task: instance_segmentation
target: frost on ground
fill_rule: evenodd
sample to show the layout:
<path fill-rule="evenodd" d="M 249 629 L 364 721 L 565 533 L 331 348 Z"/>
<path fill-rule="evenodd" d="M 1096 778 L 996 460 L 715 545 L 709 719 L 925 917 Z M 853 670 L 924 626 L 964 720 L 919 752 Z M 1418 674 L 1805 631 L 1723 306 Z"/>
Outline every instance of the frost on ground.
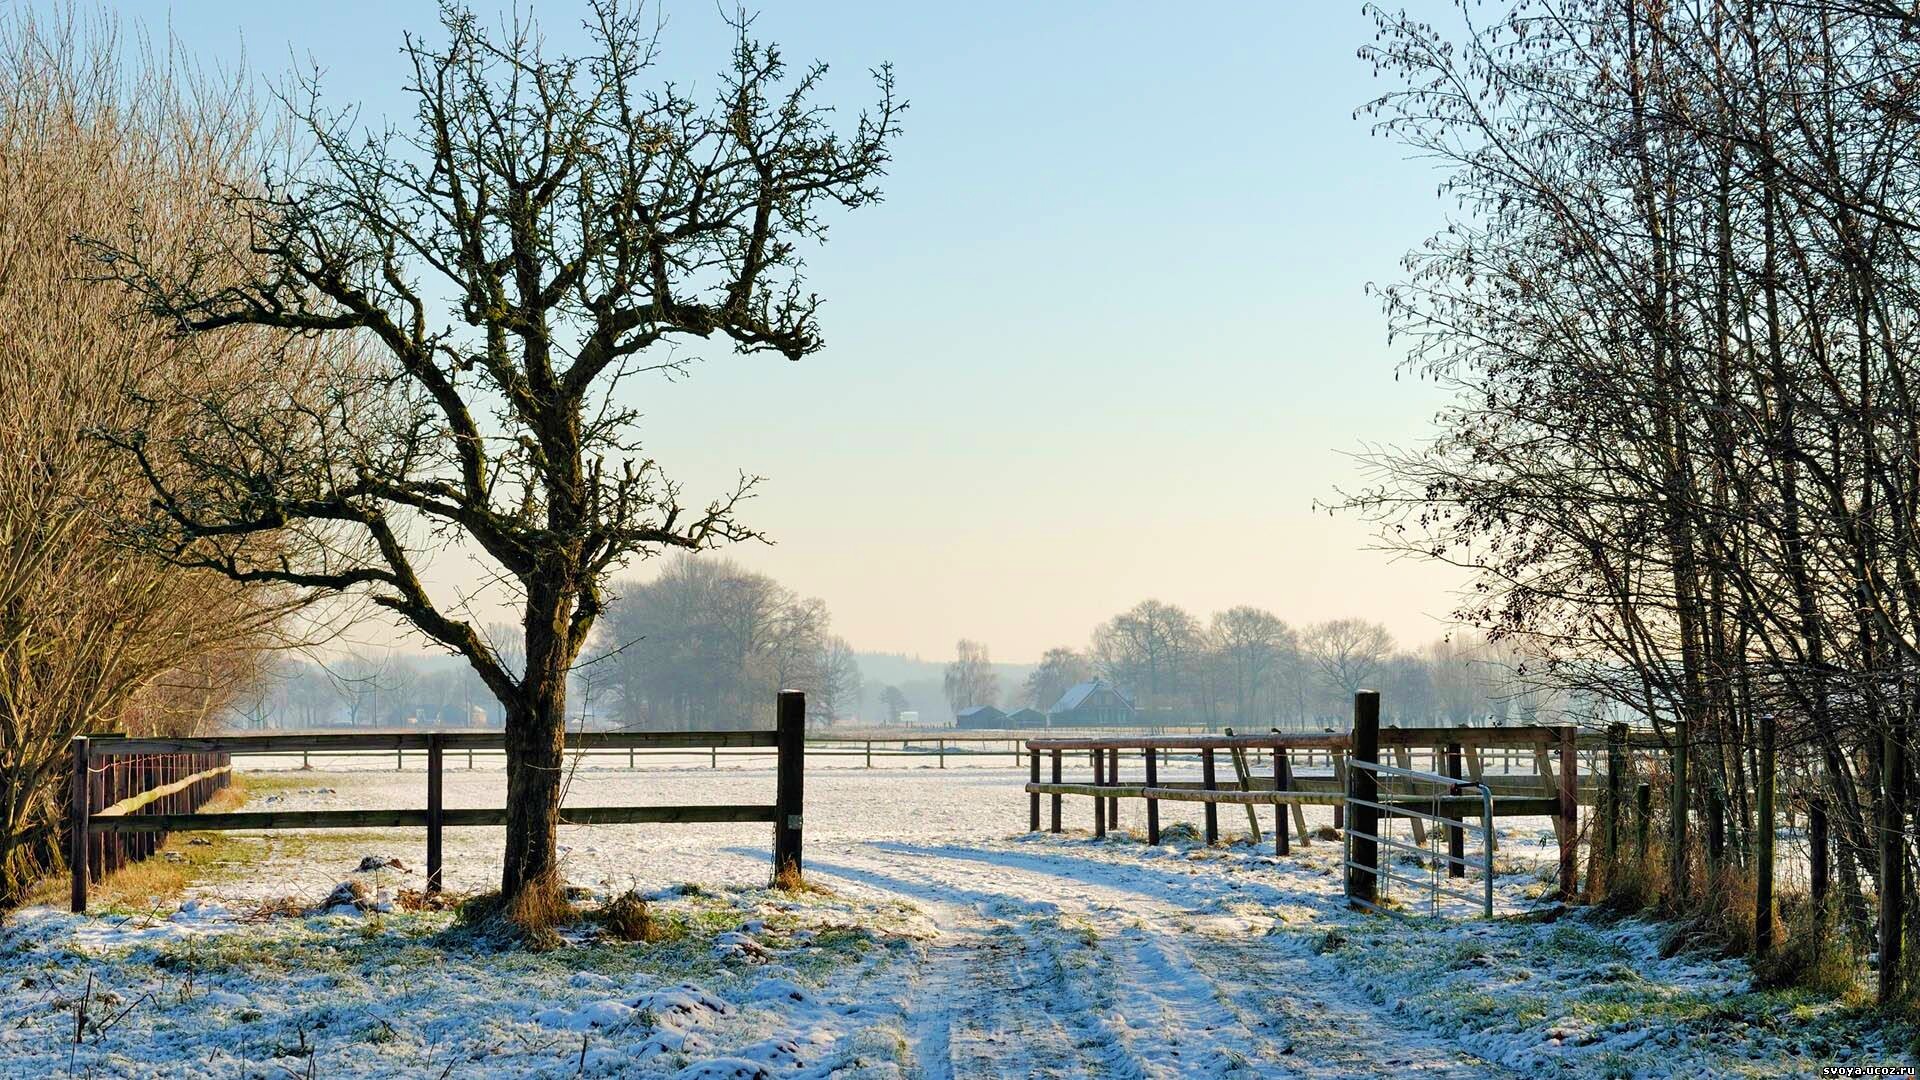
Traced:
<path fill-rule="evenodd" d="M 1002 768 L 822 770 L 808 774 L 808 875 L 832 894 L 768 891 L 765 826 L 626 826 L 565 829 L 568 878 L 593 898 L 638 887 L 670 934 L 656 945 L 574 939 L 549 953 L 498 952 L 466 936 L 445 912 L 374 912 L 253 920 L 245 915 L 291 891 L 312 905 L 347 877 L 364 880 L 375 899 L 419 886 L 416 832 L 263 836 L 166 906 L 123 901 L 118 911 L 81 920 L 42 908 L 17 916 L 0 934 L 0 1075 L 857 1077 L 1142 1076 L 1813 1076 L 1821 1064 L 1906 1062 L 1914 1036 L 1833 1004 L 1751 991 L 1744 963 L 1694 955 L 1660 959 L 1655 927 L 1570 914 L 1549 923 L 1536 918 L 1552 837 L 1542 822 L 1514 821 L 1501 835 L 1500 918 L 1363 918 L 1342 910 L 1338 843 L 1320 841 L 1285 858 L 1243 840 L 1207 849 L 1187 839 L 1152 848 L 1133 837 L 1027 836 L 1021 772 Z M 568 797 L 572 803 L 762 801 L 772 781 L 765 768 L 580 772 Z M 255 783 L 255 799 L 299 806 L 395 806 L 418 802 L 419 775 L 361 771 Z M 496 831 L 449 831 L 446 863 L 453 888 L 483 889 L 498 863 Z M 483 770 L 449 776 L 450 805 L 498 799 L 499 776 Z M 1086 825 L 1087 799 L 1068 799 L 1069 827 Z M 1169 824 L 1199 820 L 1193 807 L 1164 806 Z M 1245 832 L 1244 816 L 1222 812 L 1222 834 Z M 1410 911 L 1422 908 L 1410 883 L 1397 892 Z"/>

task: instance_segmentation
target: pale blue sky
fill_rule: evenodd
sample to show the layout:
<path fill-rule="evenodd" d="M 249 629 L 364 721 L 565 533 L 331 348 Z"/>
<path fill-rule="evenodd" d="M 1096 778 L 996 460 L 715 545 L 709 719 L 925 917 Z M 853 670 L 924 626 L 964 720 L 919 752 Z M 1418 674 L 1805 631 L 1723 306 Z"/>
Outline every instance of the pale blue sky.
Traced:
<path fill-rule="evenodd" d="M 1311 509 L 1356 473 L 1342 453 L 1363 441 L 1419 440 L 1438 401 L 1431 389 L 1395 376 L 1381 318 L 1363 285 L 1396 276 L 1398 257 L 1441 222 L 1435 175 L 1351 116 L 1380 86 L 1354 52 L 1373 32 L 1357 1 L 1209 5 L 784 2 L 766 3 L 756 28 L 794 59 L 831 62 L 833 96 L 851 106 L 866 98 L 866 68 L 890 60 L 910 107 L 883 203 L 835 221 L 830 245 L 811 254 L 812 284 L 825 298 L 826 350 L 799 365 L 712 348 L 688 381 L 637 385 L 649 447 L 697 496 L 744 469 L 769 479 L 751 517 L 780 544 L 733 554 L 828 603 L 855 647 L 945 656 L 960 635 L 986 640 L 997 659 L 1024 660 L 1055 644 L 1082 645 L 1095 622 L 1149 595 L 1205 613 L 1239 602 L 1267 606 L 1296 623 L 1352 613 L 1382 620 L 1409 644 L 1440 634 L 1458 576 L 1367 552 L 1367 528 Z M 433 5 L 415 0 L 287 5 L 204 0 L 171 8 L 172 30 L 205 61 L 245 55 L 263 75 L 308 55 L 324 69 L 332 101 L 362 100 L 371 114 L 401 112 L 399 42 L 402 29 L 435 30 Z M 725 58 L 726 30 L 711 2 L 669 2 L 664 70 L 707 86 Z M 576 6 L 549 2 L 532 8 L 558 46 L 577 33 Z M 162 8 L 125 4 L 127 18 L 160 19 Z M 442 579 L 459 578 L 458 559 L 441 560 Z"/>

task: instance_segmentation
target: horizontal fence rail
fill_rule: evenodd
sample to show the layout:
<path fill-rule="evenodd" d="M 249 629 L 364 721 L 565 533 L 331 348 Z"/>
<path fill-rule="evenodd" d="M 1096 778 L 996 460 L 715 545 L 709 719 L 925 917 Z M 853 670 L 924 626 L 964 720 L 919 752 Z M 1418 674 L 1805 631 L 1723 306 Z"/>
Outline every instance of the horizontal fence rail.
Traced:
<path fill-rule="evenodd" d="M 442 795 L 446 751 L 505 750 L 505 732 L 466 731 L 384 733 L 284 733 L 193 738 L 76 738 L 72 744 L 71 845 L 73 911 L 85 912 L 89 883 L 125 863 L 115 852 L 154 853 L 168 831 L 200 831 L 425 827 L 427 892 L 439 892 L 442 885 L 442 829 L 449 827 L 501 826 L 508 818 L 504 808 L 445 808 Z M 774 871 L 801 869 L 805 747 L 805 695 L 783 690 L 778 696 L 774 731 L 570 732 L 565 739 L 567 752 L 747 748 L 771 748 L 776 758 L 774 802 L 764 804 L 561 807 L 559 823 L 578 825 L 653 823 L 772 823 Z M 302 753 L 404 752 L 423 751 L 427 758 L 425 808 L 195 812 L 232 776 L 234 757 Z M 111 780 L 129 762 L 169 763 L 163 767 L 142 767 L 137 779 Z"/>
<path fill-rule="evenodd" d="M 1259 806 L 1272 806 L 1275 853 L 1288 854 L 1294 838 L 1304 848 L 1312 842 L 1302 808 L 1315 805 L 1332 806 L 1335 829 L 1343 831 L 1348 898 L 1358 909 L 1379 910 L 1380 850 L 1417 852 L 1437 872 L 1428 894 L 1466 895 L 1439 881 L 1438 868 L 1446 867 L 1449 880 L 1476 869 L 1484 879 L 1478 906 L 1491 911 L 1495 817 L 1546 817 L 1552 821 L 1558 846 L 1561 897 L 1570 898 L 1577 887 L 1578 807 L 1596 806 L 1610 838 L 1620 831 L 1622 792 L 1633 747 L 1665 749 L 1669 744 L 1649 732 L 1632 733 L 1617 724 L 1607 732 L 1585 735 L 1568 726 L 1382 728 L 1378 721 L 1378 694 L 1356 694 L 1354 727 L 1348 732 L 1191 735 L 1038 736 L 1027 740 L 1030 831 L 1042 831 L 1042 798 L 1048 800 L 1047 831 L 1061 833 L 1064 797 L 1090 797 L 1096 838 L 1118 826 L 1120 799 L 1144 800 L 1148 843 L 1160 844 L 1160 802 L 1201 803 L 1205 843 L 1219 840 L 1218 806 L 1241 806 L 1255 843 L 1263 837 Z M 1200 782 L 1161 780 L 1159 773 L 1174 761 L 1190 764 L 1198 758 Z M 1091 781 L 1064 777 L 1064 762 L 1084 754 L 1092 769 Z M 1381 834 L 1381 821 L 1405 820 L 1413 843 Z M 1462 845 L 1468 831 L 1480 835 L 1480 858 L 1468 861 Z M 1445 837 L 1446 854 L 1429 847 Z"/>
<path fill-rule="evenodd" d="M 141 748 L 136 742 L 109 735 L 75 740 L 71 769 L 68 816 L 74 821 L 100 820 L 115 823 L 140 822 L 140 829 L 115 830 L 68 827 L 67 848 L 75 910 L 84 909 L 87 882 L 153 856 L 165 842 L 170 820 L 193 812 L 229 785 L 232 769 L 225 753 L 203 751 L 187 752 Z"/>

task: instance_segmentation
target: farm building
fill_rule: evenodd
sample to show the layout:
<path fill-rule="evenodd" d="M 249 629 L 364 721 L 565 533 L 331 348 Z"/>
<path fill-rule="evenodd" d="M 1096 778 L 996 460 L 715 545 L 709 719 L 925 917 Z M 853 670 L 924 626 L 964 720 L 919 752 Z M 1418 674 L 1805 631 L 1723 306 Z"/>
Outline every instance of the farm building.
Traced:
<path fill-rule="evenodd" d="M 1048 716 L 1036 708 L 1025 707 L 1006 714 L 1003 725 L 1010 729 L 1032 729 L 1048 727 Z"/>
<path fill-rule="evenodd" d="M 1078 684 L 1068 689 L 1048 711 L 1049 725 L 1057 727 L 1076 727 L 1130 725 L 1138 722 L 1138 709 L 1126 693 L 1105 680 L 1097 679 Z"/>
<path fill-rule="evenodd" d="M 978 705 L 963 709 L 956 713 L 955 726 L 964 729 L 997 729 L 1005 726 L 1006 714 L 994 706 L 988 705 Z"/>

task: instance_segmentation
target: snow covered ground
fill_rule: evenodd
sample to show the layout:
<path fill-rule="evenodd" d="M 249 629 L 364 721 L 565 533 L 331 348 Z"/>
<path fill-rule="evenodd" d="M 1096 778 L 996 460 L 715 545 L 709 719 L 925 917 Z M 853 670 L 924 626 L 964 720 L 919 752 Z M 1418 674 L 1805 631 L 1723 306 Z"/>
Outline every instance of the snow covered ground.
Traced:
<path fill-rule="evenodd" d="M 1024 775 L 1001 757 L 948 767 L 810 769 L 806 806 L 808 875 L 831 894 L 768 891 L 768 826 L 606 826 L 565 828 L 567 879 L 601 897 L 633 888 L 647 895 L 670 940 L 634 945 L 576 935 L 559 950 L 499 952 L 461 931 L 446 911 L 260 919 L 251 913 L 289 896 L 314 904 L 344 878 L 362 877 L 376 893 L 418 888 L 418 830 L 238 837 L 191 887 L 185 907 L 121 898 L 113 911 L 82 919 L 44 908 L 16 915 L 0 934 L 0 1076 L 662 1076 L 675 1078 L 873 1076 L 1816 1076 L 1820 1064 L 1909 1062 L 1913 1037 L 1831 1003 L 1750 991 L 1744 963 L 1699 956 L 1659 958 L 1656 927 L 1591 919 L 1362 918 L 1342 910 L 1338 843 L 1321 841 L 1286 858 L 1244 841 L 1245 813 L 1223 806 L 1222 833 L 1238 841 L 1209 849 L 1187 840 L 1152 848 L 1127 835 L 1091 840 L 1089 799 L 1068 799 L 1068 836 L 1028 836 Z M 570 804 L 771 801 L 772 770 L 752 760 L 719 769 L 651 761 L 642 769 L 582 768 L 570 782 Z M 253 803 L 289 807 L 421 806 L 420 774 L 358 768 L 255 777 Z M 1503 914 L 1539 909 L 1554 848 L 1545 821 L 1504 822 L 1497 896 Z M 448 830 L 447 882 L 454 891 L 486 889 L 498 871 L 498 830 Z M 447 805 L 498 805 L 502 776 L 486 768 L 447 775 Z M 1164 823 L 1199 822 L 1199 808 L 1163 804 Z M 356 874 L 368 853 L 416 865 Z M 1122 826 L 1140 826 L 1138 803 L 1124 805 Z"/>

